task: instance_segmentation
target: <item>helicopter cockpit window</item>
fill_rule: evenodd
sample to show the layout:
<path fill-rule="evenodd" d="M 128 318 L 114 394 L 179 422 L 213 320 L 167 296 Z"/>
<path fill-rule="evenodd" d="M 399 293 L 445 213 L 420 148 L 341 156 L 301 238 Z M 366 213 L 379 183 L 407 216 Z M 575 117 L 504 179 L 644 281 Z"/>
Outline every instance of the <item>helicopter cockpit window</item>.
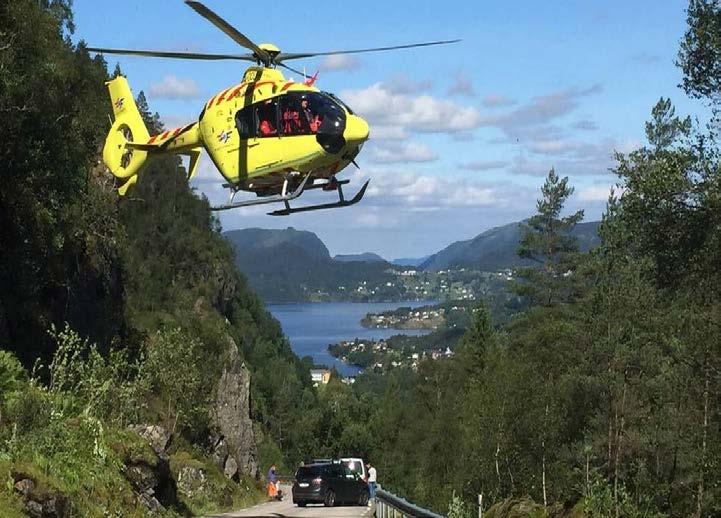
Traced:
<path fill-rule="evenodd" d="M 246 139 L 256 137 L 256 125 L 254 115 L 255 107 L 249 106 L 240 110 L 236 114 L 236 125 L 240 139 Z"/>
<path fill-rule="evenodd" d="M 330 124 L 337 125 L 346 118 L 342 108 L 332 99 L 322 94 L 315 92 L 290 92 L 280 97 L 280 115 L 281 129 L 284 135 L 292 136 L 299 135 L 310 135 L 317 134 L 326 119 L 326 126 Z"/>
<path fill-rule="evenodd" d="M 257 126 L 257 137 L 268 137 L 277 136 L 279 132 L 278 130 L 277 101 L 274 97 L 273 99 L 268 99 L 260 103 L 255 105 Z"/>

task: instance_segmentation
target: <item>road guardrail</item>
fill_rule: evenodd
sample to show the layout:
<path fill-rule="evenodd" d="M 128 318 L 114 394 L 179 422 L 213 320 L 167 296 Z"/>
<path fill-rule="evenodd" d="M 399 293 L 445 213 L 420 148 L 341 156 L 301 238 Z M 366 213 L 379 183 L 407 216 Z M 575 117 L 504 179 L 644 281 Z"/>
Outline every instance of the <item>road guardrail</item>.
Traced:
<path fill-rule="evenodd" d="M 375 514 L 376 518 L 400 518 L 404 517 L 421 518 L 447 518 L 444 516 L 433 512 L 427 509 L 418 506 L 400 497 L 378 487 L 376 491 L 376 505 Z"/>

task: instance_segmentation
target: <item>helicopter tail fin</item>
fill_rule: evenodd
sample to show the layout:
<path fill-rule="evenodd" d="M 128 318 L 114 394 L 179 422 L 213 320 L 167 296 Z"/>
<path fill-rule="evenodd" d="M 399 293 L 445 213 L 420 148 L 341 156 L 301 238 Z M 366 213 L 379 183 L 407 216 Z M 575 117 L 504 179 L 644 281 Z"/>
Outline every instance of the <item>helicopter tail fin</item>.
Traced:
<path fill-rule="evenodd" d="M 119 189 L 120 194 L 124 195 L 127 191 L 137 180 L 137 173 L 147 158 L 148 149 L 139 149 L 132 143 L 146 143 L 150 137 L 133 97 L 126 77 L 119 76 L 105 83 L 108 87 L 113 109 L 114 121 L 108 134 L 103 150 L 103 160 L 113 175 L 126 182 Z"/>

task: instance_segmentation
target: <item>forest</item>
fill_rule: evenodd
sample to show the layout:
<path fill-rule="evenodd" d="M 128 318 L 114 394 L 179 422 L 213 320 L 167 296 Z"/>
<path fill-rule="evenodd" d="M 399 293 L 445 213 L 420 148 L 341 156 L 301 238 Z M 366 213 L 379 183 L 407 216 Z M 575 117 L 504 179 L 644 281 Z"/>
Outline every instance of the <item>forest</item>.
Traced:
<path fill-rule="evenodd" d="M 262 499 L 259 475 L 273 461 L 288 475 L 304 458 L 356 454 L 374 462 L 382 487 L 453 518 L 476 516 L 477 495 L 484 494 L 486 516 L 517 516 L 521 507 L 531 516 L 716 516 L 721 514 L 721 180 L 718 131 L 721 100 L 721 7 L 717 0 L 690 0 L 677 60 L 683 75 L 682 91 L 705 104 L 709 115 L 700 121 L 681 114 L 663 97 L 651 108 L 643 147 L 615 157 L 617 183 L 600 226 L 601 245 L 582 254 L 570 233 L 584 213 L 567 214 L 564 205 L 574 188 L 552 168 L 538 197 L 537 213 L 524 224 L 519 255 L 534 265 L 518 270 L 516 289 L 530 308 L 499 326 L 484 305 L 478 306 L 452 357 L 385 374 L 366 374 L 350 387 L 335 379 L 317 390 L 310 382 L 311 359 L 295 357 L 280 327 L 235 268 L 232 250 L 205 199 L 189 189 L 183 165 L 173 157 L 152 162 L 129 196 L 121 200 L 99 159 L 110 107 L 103 82 L 121 72 L 73 41 L 72 8 L 68 0 L 18 0 L 0 4 L 0 90 L 2 185 L 0 192 L 0 478 L 0 508 L 9 516 L 25 516 L 52 506 L 52 516 L 183 516 L 240 507 Z M 231 364 L 250 375 L 251 459 L 228 477 L 213 459 L 218 450 L 216 405 Z M 157 453 L 136 430 L 158 424 L 173 438 Z M 152 134 L 163 126 L 140 92 L 136 101 Z M 204 483 L 191 478 L 202 469 Z"/>

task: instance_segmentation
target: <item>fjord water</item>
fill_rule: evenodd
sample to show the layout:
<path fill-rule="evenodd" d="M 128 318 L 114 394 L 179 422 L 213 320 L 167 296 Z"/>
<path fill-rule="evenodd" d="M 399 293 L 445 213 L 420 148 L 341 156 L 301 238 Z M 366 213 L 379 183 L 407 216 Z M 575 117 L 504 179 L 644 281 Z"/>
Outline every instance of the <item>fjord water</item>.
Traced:
<path fill-rule="evenodd" d="M 290 341 L 293 351 L 300 357 L 311 355 L 315 364 L 333 366 L 343 375 L 356 375 L 361 371 L 358 367 L 348 365 L 332 357 L 327 350 L 328 345 L 344 340 L 361 339 L 376 339 L 387 338 L 396 334 L 421 335 L 429 332 L 424 330 L 366 329 L 359 322 L 368 313 L 375 313 L 405 307 L 417 307 L 434 303 L 430 302 L 357 303 L 326 302 L 328 303 L 319 303 L 268 304 L 267 308 L 282 325 L 283 331 Z"/>

